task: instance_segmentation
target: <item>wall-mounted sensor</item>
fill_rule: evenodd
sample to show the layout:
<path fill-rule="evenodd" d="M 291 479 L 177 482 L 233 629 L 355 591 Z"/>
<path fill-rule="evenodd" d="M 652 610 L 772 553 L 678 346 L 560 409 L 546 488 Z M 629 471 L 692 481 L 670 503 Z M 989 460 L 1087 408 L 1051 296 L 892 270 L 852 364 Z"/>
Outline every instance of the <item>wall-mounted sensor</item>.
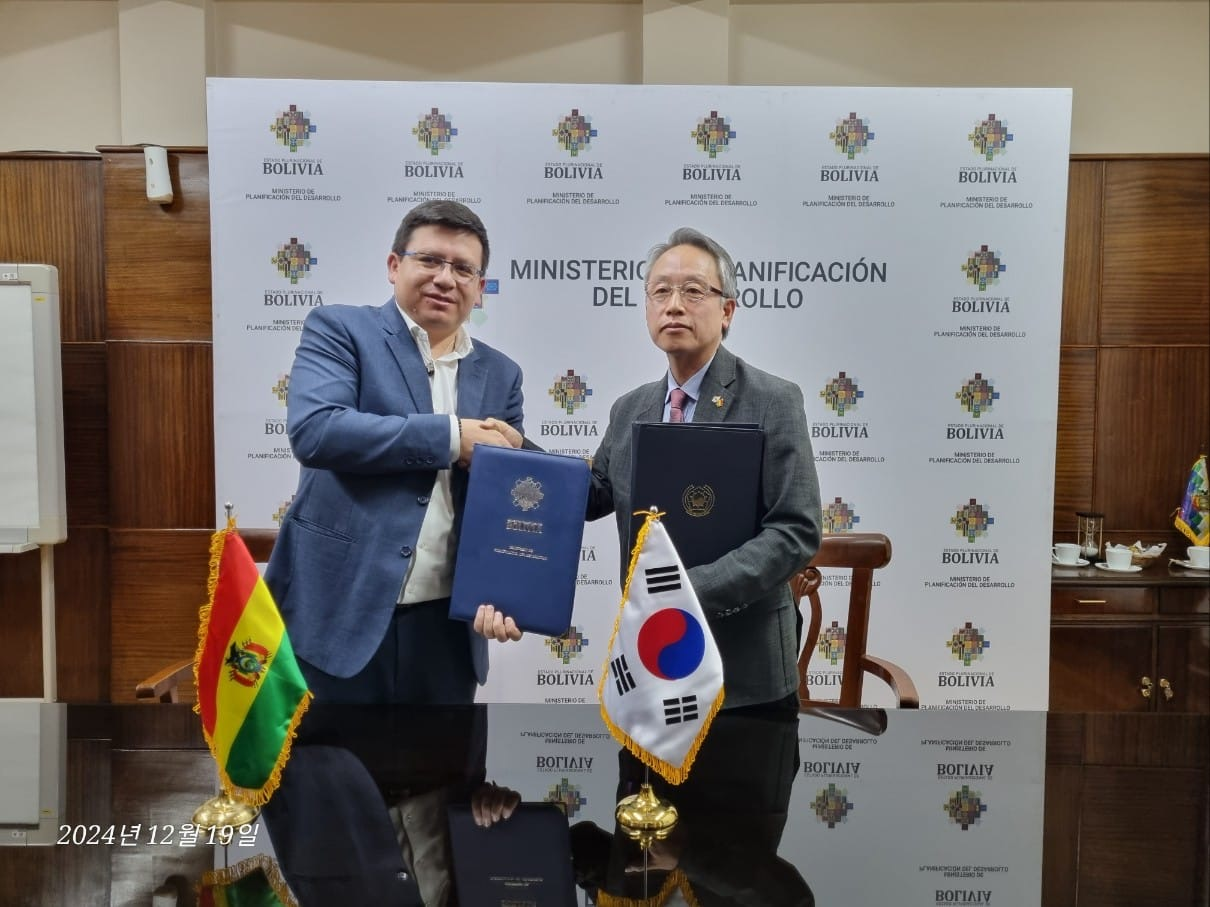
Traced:
<path fill-rule="evenodd" d="M 146 193 L 149 200 L 163 204 L 171 203 L 173 199 L 173 192 L 168 162 L 168 154 L 165 148 L 156 146 L 145 146 L 144 150 L 146 173 Z"/>

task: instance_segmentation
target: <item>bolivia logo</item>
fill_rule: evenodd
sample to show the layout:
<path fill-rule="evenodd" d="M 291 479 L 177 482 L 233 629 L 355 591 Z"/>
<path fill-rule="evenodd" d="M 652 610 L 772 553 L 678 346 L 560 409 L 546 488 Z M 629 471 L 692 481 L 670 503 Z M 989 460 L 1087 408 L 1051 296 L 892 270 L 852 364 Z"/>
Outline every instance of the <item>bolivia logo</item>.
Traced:
<path fill-rule="evenodd" d="M 240 646 L 232 641 L 225 664 L 231 669 L 229 675 L 230 679 L 247 687 L 255 687 L 268 665 L 271 655 L 266 648 L 252 641 L 246 641 Z"/>
<path fill-rule="evenodd" d="M 417 137 L 419 144 L 435 156 L 448 147 L 452 138 L 458 134 L 458 130 L 452 127 L 452 123 L 448 117 L 440 112 L 438 108 L 433 107 L 428 114 L 424 115 L 412 130 L 412 134 Z"/>
<path fill-rule="evenodd" d="M 970 622 L 965 622 L 964 626 L 955 630 L 946 645 L 955 659 L 960 661 L 968 668 L 973 662 L 981 659 L 986 649 L 990 647 L 990 643 L 979 628 L 974 628 Z"/>
<path fill-rule="evenodd" d="M 979 249 L 971 254 L 962 266 L 962 270 L 966 276 L 967 281 L 982 291 L 987 290 L 988 286 L 997 284 L 1002 273 L 1006 271 L 1006 266 L 999 258 L 999 252 L 991 251 L 987 245 L 981 245 Z"/>
<path fill-rule="evenodd" d="M 844 627 L 839 626 L 837 621 L 833 621 L 830 626 L 822 630 L 817 647 L 818 653 L 825 658 L 834 666 L 844 657 L 846 637 L 846 632 Z"/>
<path fill-rule="evenodd" d="M 276 398 L 283 406 L 288 402 L 288 392 L 290 376 L 288 372 L 279 376 L 277 381 L 273 386 L 273 393 Z"/>
<path fill-rule="evenodd" d="M 850 160 L 854 160 L 856 153 L 866 153 L 869 142 L 875 138 L 874 134 L 870 132 L 868 122 L 864 119 L 858 118 L 855 112 L 851 112 L 847 118 L 838 122 L 835 130 L 829 133 L 829 137 L 834 143 L 837 151 L 845 155 Z"/>
<path fill-rule="evenodd" d="M 952 793 L 944 805 L 944 809 L 947 815 L 953 823 L 958 825 L 964 830 L 968 830 L 970 826 L 979 824 L 982 816 L 987 810 L 987 806 L 982 802 L 980 792 L 971 790 L 968 785 L 963 785 L 961 789 Z"/>
<path fill-rule="evenodd" d="M 973 543 L 980 537 L 987 535 L 989 527 L 996 522 L 983 505 L 979 504 L 976 499 L 971 498 L 967 504 L 959 507 L 950 521 L 958 535 L 965 537 L 968 543 Z"/>
<path fill-rule="evenodd" d="M 1008 132 L 1006 121 L 997 119 L 993 112 L 987 118 L 976 125 L 968 138 L 972 143 L 974 150 L 988 161 L 992 160 L 996 155 L 1005 153 L 1008 142 L 1013 140 L 1013 135 Z"/>
<path fill-rule="evenodd" d="M 598 135 L 598 131 L 592 128 L 591 120 L 573 108 L 570 114 L 560 120 L 557 126 L 552 132 L 561 147 L 573 157 L 577 156 L 581 151 L 588 150 L 592 138 Z"/>
<path fill-rule="evenodd" d="M 834 828 L 838 824 L 847 821 L 848 814 L 853 810 L 853 803 L 847 799 L 847 790 L 830 783 L 826 788 L 820 789 L 811 804 L 812 809 L 818 819 L 830 828 Z"/>
<path fill-rule="evenodd" d="M 575 817 L 587 801 L 587 797 L 580 791 L 576 785 L 570 783 L 567 778 L 563 778 L 550 789 L 545 798 L 545 802 L 553 803 L 561 807 L 568 819 Z"/>
<path fill-rule="evenodd" d="M 555 637 L 547 637 L 546 645 L 554 657 L 558 659 L 565 665 L 569 664 L 572 659 L 580 656 L 589 641 L 576 626 L 572 625 L 564 635 Z"/>
<path fill-rule="evenodd" d="M 271 124 L 270 129 L 277 141 L 292 153 L 309 144 L 311 136 L 317 131 L 317 127 L 310 120 L 307 112 L 298 110 L 296 105 L 291 104 L 288 109 L 280 114 Z"/>
<path fill-rule="evenodd" d="M 963 409 L 967 411 L 973 418 L 979 418 L 985 413 L 992 409 L 994 401 L 1001 397 L 988 379 L 984 378 L 980 372 L 976 372 L 973 378 L 967 380 L 961 389 L 955 394 L 955 398 L 959 400 Z"/>
<path fill-rule="evenodd" d="M 291 237 L 289 241 L 278 248 L 271 261 L 281 276 L 295 286 L 301 279 L 308 276 L 310 269 L 318 264 L 318 260 L 297 237 Z"/>
<path fill-rule="evenodd" d="M 667 608 L 658 611 L 646 619 L 638 633 L 637 646 L 640 659 L 645 668 L 655 677 L 666 680 L 680 680 L 692 674 L 702 662 L 705 651 L 705 637 L 703 629 L 695 618 L 683 609 Z"/>
<path fill-rule="evenodd" d="M 575 374 L 574 370 L 568 369 L 565 376 L 560 376 L 548 390 L 549 394 L 557 407 L 565 411 L 567 415 L 573 415 L 575 411 L 586 405 L 586 398 L 592 395 L 592 390 L 586 383 L 583 378 Z"/>
<path fill-rule="evenodd" d="M 709 115 L 701 120 L 691 135 L 694 139 L 699 150 L 707 153 L 710 158 L 715 159 L 720 152 L 728 151 L 730 141 L 736 137 L 735 131 L 731 129 L 725 117 L 720 116 L 717 111 L 712 110 Z"/>
<path fill-rule="evenodd" d="M 819 396 L 824 399 L 826 405 L 839 416 L 844 416 L 847 410 L 855 409 L 858 401 L 864 397 L 864 392 L 860 389 L 855 380 L 847 376 L 844 371 L 840 371 L 836 378 L 829 380 L 823 390 L 819 391 Z"/>
<path fill-rule="evenodd" d="M 860 517 L 856 515 L 852 507 L 838 497 L 825 506 L 823 512 L 823 530 L 827 533 L 842 533 L 852 531 L 855 524 L 860 521 Z"/>

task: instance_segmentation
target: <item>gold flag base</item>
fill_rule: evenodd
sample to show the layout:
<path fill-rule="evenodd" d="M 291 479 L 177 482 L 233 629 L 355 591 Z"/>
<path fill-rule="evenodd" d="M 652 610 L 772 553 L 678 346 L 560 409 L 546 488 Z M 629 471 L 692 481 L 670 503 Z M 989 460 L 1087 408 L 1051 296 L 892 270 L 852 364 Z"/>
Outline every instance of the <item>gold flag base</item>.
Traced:
<path fill-rule="evenodd" d="M 678 820 L 678 814 L 674 805 L 657 797 L 649 783 L 644 783 L 637 794 L 626 797 L 618 803 L 615 812 L 615 817 L 620 826 L 631 839 L 638 841 L 641 847 L 646 848 L 654 841 L 662 840 L 670 835 Z"/>
<path fill-rule="evenodd" d="M 240 802 L 223 793 L 203 803 L 193 814 L 193 822 L 201 829 L 213 829 L 227 827 L 235 827 L 250 824 L 259 812 L 256 808 Z"/>

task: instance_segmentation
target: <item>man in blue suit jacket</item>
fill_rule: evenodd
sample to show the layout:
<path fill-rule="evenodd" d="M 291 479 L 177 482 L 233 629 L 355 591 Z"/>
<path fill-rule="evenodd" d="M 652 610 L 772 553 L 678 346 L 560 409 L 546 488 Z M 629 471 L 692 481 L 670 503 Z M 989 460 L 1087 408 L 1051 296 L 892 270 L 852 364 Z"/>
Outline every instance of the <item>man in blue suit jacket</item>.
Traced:
<path fill-rule="evenodd" d="M 655 381 L 631 390 L 612 405 L 608 427 L 593 460 L 587 519 L 616 515 L 623 564 L 628 562 L 634 504 L 631 499 L 632 423 L 643 421 L 755 423 L 765 431 L 757 533 L 752 539 L 711 563 L 691 567 L 687 572 L 717 642 L 724 667 L 725 707 L 770 707 L 797 710 L 797 663 L 800 621 L 786 580 L 815 556 L 821 537 L 820 494 L 801 391 L 796 384 L 753 367 L 721 345 L 736 311 L 736 270 L 729 254 L 716 241 L 692 228 L 680 228 L 649 253 L 646 270 L 646 321 L 651 340 L 667 355 L 668 371 Z M 489 639 L 516 638 L 500 625 L 500 614 L 483 605 L 475 623 Z"/>
<path fill-rule="evenodd" d="M 301 465 L 298 489 L 284 519 L 264 577 L 279 606 L 308 684 L 320 701 L 470 703 L 487 673 L 487 641 L 466 624 L 448 619 L 449 594 L 473 444 L 507 445 L 496 424 L 522 429 L 522 373 L 517 363 L 480 341 L 472 342 L 463 325 L 482 293 L 490 246 L 480 217 L 459 203 L 443 200 L 420 204 L 404 217 L 386 260 L 394 297 L 383 306 L 329 306 L 313 309 L 306 319 L 290 375 L 287 428 L 294 455 Z"/>

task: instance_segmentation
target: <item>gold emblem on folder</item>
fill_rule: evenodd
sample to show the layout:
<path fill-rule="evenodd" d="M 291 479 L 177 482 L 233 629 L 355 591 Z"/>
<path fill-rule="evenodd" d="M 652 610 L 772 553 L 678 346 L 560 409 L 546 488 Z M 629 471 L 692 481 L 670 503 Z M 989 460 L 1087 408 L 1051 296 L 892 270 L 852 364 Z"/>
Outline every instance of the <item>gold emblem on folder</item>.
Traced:
<path fill-rule="evenodd" d="M 516 481 L 511 492 L 513 504 L 524 511 L 529 511 L 537 508 L 544 497 L 541 484 L 530 476 Z"/>
<path fill-rule="evenodd" d="M 711 514 L 715 501 L 715 493 L 709 485 L 690 485 L 684 490 L 681 500 L 683 508 L 687 515 L 695 517 L 703 517 Z"/>

